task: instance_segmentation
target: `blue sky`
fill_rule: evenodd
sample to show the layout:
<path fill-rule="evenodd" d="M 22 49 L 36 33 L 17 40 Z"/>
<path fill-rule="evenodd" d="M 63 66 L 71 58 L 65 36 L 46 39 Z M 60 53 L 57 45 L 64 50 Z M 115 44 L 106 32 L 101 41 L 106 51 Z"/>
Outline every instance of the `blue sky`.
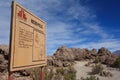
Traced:
<path fill-rule="evenodd" d="M 15 0 L 19 3 L 38 16 L 42 19 L 47 22 L 47 53 L 48 55 L 52 55 L 56 50 L 59 47 L 63 45 L 65 45 L 69 47 L 83 48 L 87 48 L 91 49 L 94 48 L 98 49 L 102 47 L 105 47 L 111 50 L 111 51 L 120 50 L 120 1 L 118 0 Z M 0 0 L 0 44 L 9 44 L 9 38 L 11 10 L 11 4 L 12 0 Z"/>

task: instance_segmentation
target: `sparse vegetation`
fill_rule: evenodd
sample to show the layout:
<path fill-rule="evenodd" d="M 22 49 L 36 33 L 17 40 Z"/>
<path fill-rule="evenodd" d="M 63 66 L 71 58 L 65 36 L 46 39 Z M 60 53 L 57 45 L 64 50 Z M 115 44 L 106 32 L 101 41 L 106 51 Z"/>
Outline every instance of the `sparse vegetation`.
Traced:
<path fill-rule="evenodd" d="M 114 67 L 119 68 L 120 71 L 120 57 L 118 57 L 114 63 Z"/>
<path fill-rule="evenodd" d="M 30 75 L 33 80 L 40 80 L 40 70 L 42 69 L 38 68 L 32 68 L 31 70 L 31 74 Z"/>
<path fill-rule="evenodd" d="M 70 67 L 66 68 L 56 68 L 56 70 L 54 71 L 51 69 L 49 72 L 46 68 L 45 73 L 45 80 L 62 80 L 60 79 L 64 80 L 62 79 L 67 80 L 76 80 L 76 72 L 74 68 L 73 67 Z"/>
<path fill-rule="evenodd" d="M 103 68 L 101 64 L 95 64 L 97 65 L 93 66 L 91 74 L 98 74 L 102 72 L 103 70 Z"/>
<path fill-rule="evenodd" d="M 100 63 L 101 62 L 100 57 L 96 57 L 94 61 L 94 63 Z"/>
<path fill-rule="evenodd" d="M 99 80 L 99 78 L 95 76 L 89 76 L 91 77 L 81 78 L 81 80 Z"/>
<path fill-rule="evenodd" d="M 45 71 L 45 80 L 51 80 L 54 75 L 53 69 L 49 69 L 46 67 L 44 71 Z"/>
<path fill-rule="evenodd" d="M 76 71 L 73 67 L 69 67 L 67 71 L 67 75 L 65 72 L 64 74 L 65 80 L 76 80 Z"/>

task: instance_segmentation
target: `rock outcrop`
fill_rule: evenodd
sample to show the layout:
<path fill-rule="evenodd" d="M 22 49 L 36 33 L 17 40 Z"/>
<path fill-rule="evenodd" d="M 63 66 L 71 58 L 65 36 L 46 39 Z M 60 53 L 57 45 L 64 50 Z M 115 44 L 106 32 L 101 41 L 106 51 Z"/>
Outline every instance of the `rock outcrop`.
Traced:
<path fill-rule="evenodd" d="M 114 63 L 117 57 L 107 49 L 103 47 L 98 50 L 98 51 L 95 49 L 90 50 L 86 48 L 82 49 L 78 48 L 69 48 L 65 46 L 61 46 L 63 47 L 58 48 L 56 52 L 55 52 L 53 56 L 49 56 L 48 59 L 48 65 L 59 66 L 67 66 L 71 65 L 74 61 L 89 60 L 96 60 L 97 57 L 99 60 L 99 62 L 103 63 L 110 66 L 111 65 Z"/>
<path fill-rule="evenodd" d="M 57 61 L 59 60 L 60 61 L 65 64 L 69 64 L 70 66 L 70 63 L 75 61 L 75 60 L 79 61 L 81 60 L 94 59 L 97 55 L 97 53 L 96 49 L 89 50 L 86 48 L 82 49 L 78 48 L 69 48 L 65 46 L 63 46 L 57 49 L 57 50 L 52 57 L 52 59 L 49 59 L 48 57 L 48 62 L 51 61 L 52 61 L 54 65 L 54 60 Z"/>
<path fill-rule="evenodd" d="M 0 50 L 1 48 L 4 52 L 5 50 L 5 53 L 9 53 L 9 46 L 7 45 L 0 45 Z"/>
<path fill-rule="evenodd" d="M 9 54 L 9 50 L 7 45 L 0 45 L 0 80 L 7 80 L 8 78 L 8 60 Z M 12 74 L 13 80 L 32 80 L 34 79 L 30 78 L 30 74 L 26 71 L 25 70 L 23 71 L 19 71 L 15 73 Z"/>
<path fill-rule="evenodd" d="M 96 49 L 89 50 L 85 48 L 86 49 L 74 48 L 68 48 L 64 46 L 63 46 L 59 48 L 58 48 L 54 55 L 53 56 L 58 59 L 62 61 L 71 61 L 78 60 L 91 59 L 95 58 L 97 56 L 97 52 Z"/>
<path fill-rule="evenodd" d="M 72 49 L 65 47 L 67 46 L 63 46 L 59 48 L 58 48 L 54 55 L 55 57 L 56 58 L 62 61 L 73 61 L 74 59 L 74 54 L 72 50 Z"/>
<path fill-rule="evenodd" d="M 5 59 L 5 56 L 3 52 L 5 51 L 1 50 L 0 51 L 3 53 L 0 53 L 0 72 L 6 72 L 8 68 L 8 60 Z"/>
<path fill-rule="evenodd" d="M 48 63 L 48 65 L 59 67 L 67 67 L 75 63 L 74 61 L 89 60 L 96 60 L 97 57 L 98 59 L 98 61 L 109 66 L 111 66 L 115 61 L 117 57 L 117 56 L 114 55 L 116 54 L 111 53 L 108 49 L 104 48 L 100 48 L 98 51 L 95 49 L 90 50 L 86 48 L 82 49 L 78 48 L 69 48 L 65 46 L 61 46 L 63 47 L 58 48 L 56 52 L 52 55 L 54 56 L 49 56 L 47 57 Z M 0 46 L 0 73 L 2 73 L 6 74 L 8 70 L 8 58 L 9 52 L 7 51 L 9 51 L 7 46 Z M 27 79 L 29 76 L 31 74 L 25 71 L 20 71 L 16 73 L 13 74 L 17 75 L 15 74 L 21 74 L 19 75 L 22 79 L 23 78 L 22 76 L 26 77 Z M 4 76 L 3 77 L 4 79 Z M 16 79 L 16 76 L 15 77 Z"/>
<path fill-rule="evenodd" d="M 100 59 L 101 62 L 109 66 L 111 66 L 115 61 L 117 57 L 117 56 L 112 53 L 107 49 L 106 48 L 102 48 L 98 50 L 98 55 Z"/>
<path fill-rule="evenodd" d="M 7 72 L 8 70 L 8 58 L 9 52 L 8 54 L 9 50 L 7 45 L 0 45 L 0 72 Z"/>

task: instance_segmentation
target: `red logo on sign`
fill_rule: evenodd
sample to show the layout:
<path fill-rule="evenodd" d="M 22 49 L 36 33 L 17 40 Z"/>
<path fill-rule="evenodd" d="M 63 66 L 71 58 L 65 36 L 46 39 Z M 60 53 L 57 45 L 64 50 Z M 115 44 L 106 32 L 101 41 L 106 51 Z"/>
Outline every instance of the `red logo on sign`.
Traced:
<path fill-rule="evenodd" d="M 26 21 L 27 20 L 25 12 L 21 9 L 21 11 L 19 11 L 18 16 L 21 18 Z"/>

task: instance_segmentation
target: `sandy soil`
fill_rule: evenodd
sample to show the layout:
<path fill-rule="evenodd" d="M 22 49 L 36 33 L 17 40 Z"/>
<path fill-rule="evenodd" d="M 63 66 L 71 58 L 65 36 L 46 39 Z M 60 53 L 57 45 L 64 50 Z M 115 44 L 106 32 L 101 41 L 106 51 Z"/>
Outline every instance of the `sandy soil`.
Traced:
<path fill-rule="evenodd" d="M 81 61 L 76 61 L 76 65 L 75 63 L 74 67 L 76 70 L 77 71 L 76 76 L 77 80 L 80 80 L 81 77 L 85 77 L 84 78 L 89 76 L 89 72 L 91 72 L 91 67 L 86 67 L 85 64 L 89 62 L 86 61 L 83 61 L 79 62 Z M 102 77 L 98 75 L 95 76 L 99 77 L 100 80 L 120 80 L 120 71 L 117 70 L 112 68 L 107 68 L 104 66 L 105 71 L 110 71 L 113 75 L 113 77 Z"/>

